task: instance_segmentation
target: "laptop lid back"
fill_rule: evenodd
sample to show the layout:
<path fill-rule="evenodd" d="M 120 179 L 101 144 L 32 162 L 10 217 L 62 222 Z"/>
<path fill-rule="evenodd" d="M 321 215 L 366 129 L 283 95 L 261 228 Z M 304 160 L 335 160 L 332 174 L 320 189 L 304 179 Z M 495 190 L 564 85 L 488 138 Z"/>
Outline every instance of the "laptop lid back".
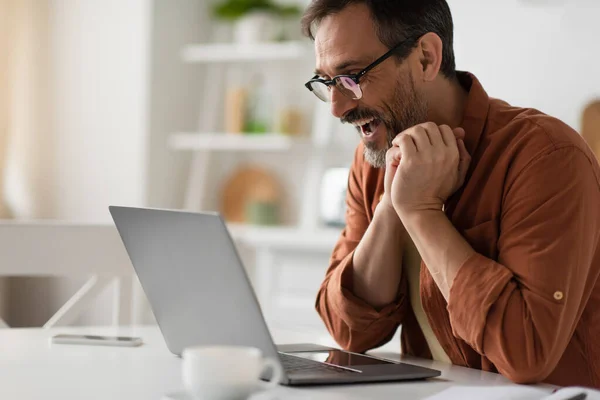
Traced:
<path fill-rule="evenodd" d="M 261 349 L 266 356 L 277 357 L 277 353 L 255 295 L 231 238 L 221 217 L 217 214 L 202 213 L 110 206 L 111 214 L 170 351 L 180 356 L 184 348 L 196 345 L 227 345 L 252 346 Z"/>

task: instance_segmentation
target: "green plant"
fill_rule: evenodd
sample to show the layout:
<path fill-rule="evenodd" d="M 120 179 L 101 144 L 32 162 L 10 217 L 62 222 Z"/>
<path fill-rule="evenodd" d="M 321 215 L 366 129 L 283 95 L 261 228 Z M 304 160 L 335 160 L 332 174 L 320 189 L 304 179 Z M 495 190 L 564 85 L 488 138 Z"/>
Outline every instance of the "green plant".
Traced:
<path fill-rule="evenodd" d="M 258 11 L 266 12 L 283 17 L 290 17 L 298 15 L 300 11 L 299 7 L 293 5 L 285 6 L 277 4 L 270 0 L 226 0 L 216 4 L 213 8 L 213 12 L 216 17 L 226 20 L 236 20 L 251 12 Z"/>
<path fill-rule="evenodd" d="M 279 5 L 278 8 L 278 14 L 282 17 L 294 17 L 300 15 L 301 11 L 300 7 L 293 5 L 289 5 L 285 6 L 283 5 Z"/>

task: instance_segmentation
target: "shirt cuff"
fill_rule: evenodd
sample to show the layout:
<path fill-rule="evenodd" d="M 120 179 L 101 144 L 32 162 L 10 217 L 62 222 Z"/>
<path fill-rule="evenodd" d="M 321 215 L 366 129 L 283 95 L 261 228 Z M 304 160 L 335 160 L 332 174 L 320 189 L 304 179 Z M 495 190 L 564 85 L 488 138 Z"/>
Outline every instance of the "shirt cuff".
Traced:
<path fill-rule="evenodd" d="M 451 287 L 447 309 L 449 313 L 453 334 L 467 343 L 480 354 L 484 355 L 483 346 L 483 340 L 488 312 L 513 276 L 512 272 L 508 268 L 477 253 L 467 260 L 460 268 Z"/>
<path fill-rule="evenodd" d="M 328 289 L 329 301 L 332 306 L 333 311 L 337 313 L 350 329 L 357 332 L 363 332 L 371 330 L 377 330 L 386 326 L 393 325 L 398 325 L 402 322 L 406 290 L 400 290 L 398 297 L 394 302 L 378 310 L 363 300 L 353 294 L 353 258 L 354 252 L 352 252 L 341 262 L 332 275 L 330 280 Z"/>

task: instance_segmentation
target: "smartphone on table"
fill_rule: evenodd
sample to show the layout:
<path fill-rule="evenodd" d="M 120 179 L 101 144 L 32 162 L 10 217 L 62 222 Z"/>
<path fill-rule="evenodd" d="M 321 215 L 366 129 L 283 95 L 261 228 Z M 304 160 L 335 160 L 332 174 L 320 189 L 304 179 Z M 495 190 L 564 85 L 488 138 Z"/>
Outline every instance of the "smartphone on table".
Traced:
<path fill-rule="evenodd" d="M 51 338 L 51 344 L 73 344 L 88 345 L 107 346 L 130 347 L 140 346 L 143 342 L 141 338 L 137 337 L 119 336 L 109 336 L 89 335 L 67 334 L 57 334 Z"/>

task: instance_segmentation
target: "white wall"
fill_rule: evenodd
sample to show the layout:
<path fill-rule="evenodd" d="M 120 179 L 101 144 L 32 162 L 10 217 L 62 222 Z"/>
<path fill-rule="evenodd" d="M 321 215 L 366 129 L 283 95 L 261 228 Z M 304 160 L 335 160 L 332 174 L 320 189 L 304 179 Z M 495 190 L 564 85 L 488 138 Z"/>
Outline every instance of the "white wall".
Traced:
<path fill-rule="evenodd" d="M 53 6 L 53 73 L 51 79 L 54 85 L 52 98 L 57 134 L 56 190 L 61 191 L 60 201 L 55 206 L 53 218 L 97 222 L 110 221 L 106 207 L 112 203 L 143 204 L 145 200 L 145 169 L 147 138 L 147 86 L 149 59 L 150 1 L 146 0 L 85 0 L 55 0 Z"/>
<path fill-rule="evenodd" d="M 11 143 L 7 188 L 9 201 L 17 217 L 34 219 L 43 218 L 88 222 L 111 222 L 107 208 L 109 204 L 143 205 L 146 201 L 147 113 L 150 24 L 151 0 L 27 0 L 32 12 L 28 35 L 29 42 L 20 66 L 30 71 L 28 82 L 21 82 L 17 112 L 17 132 Z M 85 279 L 13 280 L 10 303 L 25 307 L 16 319 L 23 324 L 40 323 L 67 300 Z M 102 296 L 97 306 L 84 320 L 99 323 L 109 323 L 110 296 Z"/>
<path fill-rule="evenodd" d="M 148 57 L 150 0 L 104 0 L 41 0 L 34 5 L 35 12 L 44 11 L 32 24 L 39 23 L 41 27 L 32 26 L 34 47 L 24 66 L 38 70 L 32 75 L 37 79 L 21 95 L 26 97 L 20 120 L 24 127 L 12 141 L 8 192 L 18 217 L 27 218 L 52 218 L 107 223 L 110 219 L 107 208 L 110 203 L 142 204 L 145 198 L 145 181 Z"/>
<path fill-rule="evenodd" d="M 149 92 L 149 157 L 147 161 L 148 175 L 148 202 L 151 207 L 176 208 L 182 207 L 190 157 L 189 154 L 173 151 L 167 147 L 168 136 L 175 132 L 197 132 L 201 105 L 203 80 L 203 67 L 183 63 L 180 57 L 180 50 L 184 45 L 206 41 L 209 34 L 208 16 L 205 11 L 207 2 L 203 0 L 179 0 L 175 2 L 168 0 L 155 0 L 153 6 L 153 23 L 150 41 L 151 45 Z"/>
<path fill-rule="evenodd" d="M 476 73 L 490 96 L 500 98 L 518 106 L 534 107 L 561 119 L 576 129 L 580 127 L 581 114 L 586 104 L 592 99 L 600 96 L 600 54 L 598 40 L 600 36 L 600 2 L 592 0 L 449 0 L 455 23 L 455 48 L 458 68 Z"/>
<path fill-rule="evenodd" d="M 50 5 L 48 1 L 23 0 L 18 8 L 19 14 L 15 27 L 16 31 L 13 40 L 15 68 L 13 72 L 12 87 L 13 92 L 11 121 L 12 123 L 8 145 L 6 180 L 5 184 L 6 200 L 16 217 L 38 217 L 50 215 L 54 199 L 49 190 L 52 186 L 53 168 L 54 139 L 55 133 L 50 125 L 51 105 L 48 97 L 50 53 L 49 24 Z"/>

